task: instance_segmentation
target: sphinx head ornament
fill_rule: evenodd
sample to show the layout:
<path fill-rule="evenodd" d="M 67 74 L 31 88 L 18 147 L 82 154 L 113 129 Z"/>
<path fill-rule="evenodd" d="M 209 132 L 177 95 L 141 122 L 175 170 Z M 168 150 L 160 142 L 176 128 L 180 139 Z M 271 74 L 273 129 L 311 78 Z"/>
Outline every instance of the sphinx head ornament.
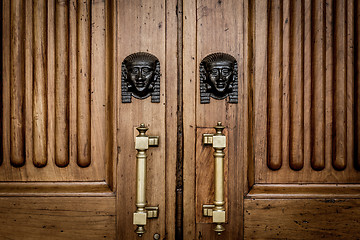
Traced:
<path fill-rule="evenodd" d="M 229 96 L 229 103 L 238 103 L 238 72 L 237 63 L 235 58 L 228 54 L 222 53 L 215 53 L 209 55 L 204 58 L 200 64 L 200 91 L 201 103 L 210 103 L 210 97 L 221 100 Z"/>
<path fill-rule="evenodd" d="M 131 96 L 132 96 L 138 99 L 145 99 L 151 95 L 151 102 L 160 102 L 160 64 L 158 59 L 154 55 L 147 53 L 142 52 L 138 52 L 130 55 L 125 58 L 122 64 L 122 103 L 131 103 Z"/>

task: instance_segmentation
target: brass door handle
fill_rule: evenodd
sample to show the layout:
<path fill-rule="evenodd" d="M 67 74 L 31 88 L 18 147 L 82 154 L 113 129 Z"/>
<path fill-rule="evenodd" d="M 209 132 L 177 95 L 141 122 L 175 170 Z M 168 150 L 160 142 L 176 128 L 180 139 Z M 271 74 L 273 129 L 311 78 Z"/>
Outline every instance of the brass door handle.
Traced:
<path fill-rule="evenodd" d="M 146 232 L 144 227 L 146 224 L 147 218 L 158 218 L 158 207 L 147 207 L 146 196 L 146 168 L 147 156 L 146 152 L 149 147 L 157 147 L 159 143 L 159 136 L 148 136 L 145 134 L 148 129 L 144 124 L 140 124 L 140 126 L 136 128 L 139 132 L 135 139 L 135 149 L 137 150 L 136 161 L 136 205 L 137 209 L 133 215 L 133 224 L 138 226 L 135 231 L 140 237 Z"/>
<path fill-rule="evenodd" d="M 213 218 L 213 223 L 216 223 L 214 230 L 219 236 L 225 229 L 222 225 L 225 221 L 225 212 L 224 189 L 224 158 L 225 154 L 224 150 L 226 147 L 226 136 L 222 133 L 225 128 L 220 121 L 214 128 L 216 129 L 216 134 L 203 134 L 203 145 L 212 145 L 214 149 L 214 154 L 215 185 L 215 189 L 214 204 L 203 204 L 203 214 Z"/>

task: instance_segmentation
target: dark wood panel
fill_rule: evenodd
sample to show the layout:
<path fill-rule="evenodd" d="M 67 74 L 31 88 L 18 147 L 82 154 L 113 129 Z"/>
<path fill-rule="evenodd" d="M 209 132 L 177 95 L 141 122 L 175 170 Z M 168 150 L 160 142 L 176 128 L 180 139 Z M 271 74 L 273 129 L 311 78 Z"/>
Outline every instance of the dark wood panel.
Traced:
<path fill-rule="evenodd" d="M 6 30 L 3 55 L 4 62 L 2 70 L 2 117 L 3 163 L 0 168 L 0 181 L 85 181 L 89 180 L 100 181 L 110 179 L 107 168 L 112 170 L 115 155 L 107 152 L 112 151 L 114 138 L 108 138 L 106 128 L 115 122 L 114 116 L 110 116 L 114 110 L 110 111 L 114 104 L 115 99 L 108 96 L 114 96 L 115 88 L 107 88 L 111 83 L 106 81 L 106 44 L 105 31 L 106 27 L 105 2 L 91 2 L 63 1 L 7 1 L 2 1 L 3 7 L 2 28 Z M 94 130 L 91 134 L 90 125 Z"/>
<path fill-rule="evenodd" d="M 249 25 L 256 44 L 249 51 L 255 52 L 254 67 L 254 111 L 249 113 L 254 117 L 254 141 L 255 181 L 259 183 L 357 183 L 360 179 L 360 173 L 355 166 L 359 155 L 354 145 L 359 137 L 356 128 L 356 104 L 357 94 L 355 77 L 359 69 L 353 60 L 358 57 L 354 54 L 358 32 L 354 27 L 357 11 L 355 1 L 300 1 L 273 1 L 267 5 L 261 1 L 255 1 L 253 9 L 249 8 L 250 14 L 254 14 L 255 25 Z"/>
<path fill-rule="evenodd" d="M 2 226 L 0 230 L 0 239 L 83 239 L 116 239 L 115 234 L 115 224 L 116 220 L 115 203 L 115 197 L 33 197 L 16 197 L 6 198 L 2 197 L 0 200 L 0 215 L 2 216 L 0 222 Z"/>
<path fill-rule="evenodd" d="M 270 200 L 266 199 L 258 200 L 246 199 L 244 202 L 245 209 L 244 216 L 244 233 L 245 239 L 318 239 L 322 238 L 327 239 L 356 239 L 360 238 L 359 225 L 360 207 L 360 202 L 358 199 L 338 200 L 334 199 L 328 200 L 314 199 L 298 200 L 300 199 L 286 200 Z"/>

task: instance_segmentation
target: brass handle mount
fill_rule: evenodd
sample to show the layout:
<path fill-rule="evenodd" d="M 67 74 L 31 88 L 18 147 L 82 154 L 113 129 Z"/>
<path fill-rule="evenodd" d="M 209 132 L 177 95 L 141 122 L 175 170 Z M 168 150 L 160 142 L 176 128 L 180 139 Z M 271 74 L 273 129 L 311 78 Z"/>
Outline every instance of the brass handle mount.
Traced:
<path fill-rule="evenodd" d="M 225 229 L 222 225 L 225 221 L 225 212 L 224 189 L 224 158 L 225 154 L 224 150 L 226 147 L 226 137 L 223 133 L 224 127 L 219 121 L 215 127 L 216 133 L 214 134 L 203 134 L 203 145 L 211 145 L 214 149 L 214 153 L 215 179 L 215 187 L 214 204 L 203 204 L 203 212 L 204 216 L 213 217 L 213 222 L 217 226 L 213 229 L 219 236 Z"/>
<path fill-rule="evenodd" d="M 137 129 L 139 133 L 135 139 L 135 149 L 137 150 L 136 161 L 136 206 L 137 208 L 133 215 L 133 224 L 138 226 L 135 231 L 140 238 L 146 231 L 144 227 L 146 224 L 147 218 L 157 218 L 159 209 L 156 207 L 147 207 L 146 196 L 146 168 L 147 156 L 146 152 L 149 147 L 157 147 L 159 144 L 159 136 L 147 136 L 145 132 L 149 129 L 142 123 Z"/>

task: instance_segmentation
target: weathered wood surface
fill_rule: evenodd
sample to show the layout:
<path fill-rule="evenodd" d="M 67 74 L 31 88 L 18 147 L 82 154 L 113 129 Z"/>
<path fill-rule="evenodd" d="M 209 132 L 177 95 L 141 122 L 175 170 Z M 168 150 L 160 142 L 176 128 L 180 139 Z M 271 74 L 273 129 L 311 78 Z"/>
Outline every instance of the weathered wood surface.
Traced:
<path fill-rule="evenodd" d="M 334 199 L 324 199 L 320 200 L 310 199 L 305 200 L 301 199 L 285 200 L 286 199 L 275 200 L 263 199 L 259 200 L 245 199 L 244 204 L 245 209 L 244 216 L 244 238 L 247 239 L 356 239 L 360 238 L 359 226 L 360 204 L 359 199 L 338 200 Z"/>
<path fill-rule="evenodd" d="M 111 197 L 24 197 L 0 198 L 0 213 L 1 217 L 0 222 L 2 226 L 0 230 L 0 239 L 84 239 L 116 239 L 115 234 L 116 211 L 115 206 L 115 196 Z"/>

